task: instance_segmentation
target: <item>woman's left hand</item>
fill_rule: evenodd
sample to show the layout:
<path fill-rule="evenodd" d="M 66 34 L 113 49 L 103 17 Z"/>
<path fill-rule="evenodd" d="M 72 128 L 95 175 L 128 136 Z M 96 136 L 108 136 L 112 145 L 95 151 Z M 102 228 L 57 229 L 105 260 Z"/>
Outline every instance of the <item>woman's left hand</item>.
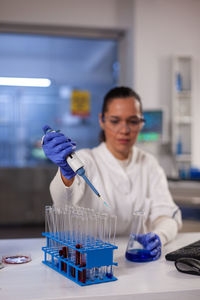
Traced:
<path fill-rule="evenodd" d="M 158 235 L 152 232 L 145 234 L 139 234 L 137 237 L 137 241 L 141 244 L 142 244 L 145 249 L 150 251 L 150 255 L 152 256 L 152 260 L 156 260 L 160 258 L 161 254 L 161 250 L 162 246 L 160 239 Z"/>

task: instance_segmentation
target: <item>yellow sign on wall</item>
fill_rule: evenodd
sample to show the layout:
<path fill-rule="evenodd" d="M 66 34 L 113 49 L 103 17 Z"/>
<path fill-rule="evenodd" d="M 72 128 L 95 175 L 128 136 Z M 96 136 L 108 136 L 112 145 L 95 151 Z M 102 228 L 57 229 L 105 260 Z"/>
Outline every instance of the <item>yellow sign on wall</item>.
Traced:
<path fill-rule="evenodd" d="M 90 102 L 90 92 L 89 92 L 85 90 L 74 90 L 71 95 L 71 113 L 74 115 L 85 117 L 89 116 L 90 114 L 91 107 Z"/>

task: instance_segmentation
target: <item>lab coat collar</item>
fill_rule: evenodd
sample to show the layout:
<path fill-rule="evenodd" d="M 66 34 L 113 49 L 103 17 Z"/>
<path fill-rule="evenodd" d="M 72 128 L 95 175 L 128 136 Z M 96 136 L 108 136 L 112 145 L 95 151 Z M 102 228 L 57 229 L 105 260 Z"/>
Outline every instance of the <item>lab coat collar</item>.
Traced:
<path fill-rule="evenodd" d="M 118 169 L 120 166 L 120 174 L 122 169 L 123 171 L 123 173 L 127 174 L 126 173 L 122 166 L 121 166 L 119 162 L 109 150 L 107 147 L 105 142 L 102 142 L 99 146 L 99 152 L 103 158 L 107 163 L 109 165 L 116 166 Z M 130 168 L 132 168 L 134 163 L 136 160 L 137 155 L 138 151 L 137 147 L 134 146 L 132 149 L 132 153 L 130 161 L 127 167 L 127 171 Z"/>

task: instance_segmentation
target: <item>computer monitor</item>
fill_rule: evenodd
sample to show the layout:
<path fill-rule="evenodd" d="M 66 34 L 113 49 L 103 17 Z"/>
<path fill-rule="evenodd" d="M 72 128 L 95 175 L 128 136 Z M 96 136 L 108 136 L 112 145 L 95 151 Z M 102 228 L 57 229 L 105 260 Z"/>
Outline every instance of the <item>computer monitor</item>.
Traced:
<path fill-rule="evenodd" d="M 163 110 L 146 110 L 143 112 L 144 118 L 146 121 L 143 128 L 138 137 L 138 141 L 141 142 L 152 142 L 161 141 L 163 133 Z"/>

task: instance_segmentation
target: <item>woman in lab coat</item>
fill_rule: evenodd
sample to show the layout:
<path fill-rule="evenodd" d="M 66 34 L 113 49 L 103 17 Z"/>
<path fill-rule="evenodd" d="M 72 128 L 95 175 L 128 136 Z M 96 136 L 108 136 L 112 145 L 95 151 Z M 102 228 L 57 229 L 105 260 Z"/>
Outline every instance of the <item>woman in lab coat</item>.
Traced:
<path fill-rule="evenodd" d="M 99 211 L 117 215 L 117 234 L 129 234 L 131 229 L 132 219 L 132 215 L 134 211 L 142 210 L 145 211 L 145 223 L 147 232 L 153 232 L 153 234 L 146 234 L 144 243 L 154 244 L 153 253 L 156 260 L 161 254 L 161 246 L 174 239 L 181 225 L 181 216 L 180 211 L 174 202 L 169 192 L 166 177 L 162 169 L 154 157 L 135 146 L 138 135 L 143 126 L 144 122 L 140 97 L 132 89 L 125 87 L 116 87 L 107 93 L 104 100 L 102 111 L 99 116 L 99 120 L 102 131 L 100 145 L 92 149 L 83 149 L 76 152 L 78 156 L 84 164 L 87 176 L 91 181 L 102 197 L 108 203 L 109 208 L 99 199 L 82 178 L 76 175 L 69 166 L 66 161 L 66 156 L 75 151 L 75 144 L 61 133 L 55 132 L 48 132 L 49 126 L 44 127 L 45 135 L 43 141 L 43 148 L 46 156 L 59 166 L 57 173 L 50 185 L 50 190 L 53 201 L 56 206 L 63 206 L 63 204 L 78 205 L 84 207 L 89 207 Z"/>

